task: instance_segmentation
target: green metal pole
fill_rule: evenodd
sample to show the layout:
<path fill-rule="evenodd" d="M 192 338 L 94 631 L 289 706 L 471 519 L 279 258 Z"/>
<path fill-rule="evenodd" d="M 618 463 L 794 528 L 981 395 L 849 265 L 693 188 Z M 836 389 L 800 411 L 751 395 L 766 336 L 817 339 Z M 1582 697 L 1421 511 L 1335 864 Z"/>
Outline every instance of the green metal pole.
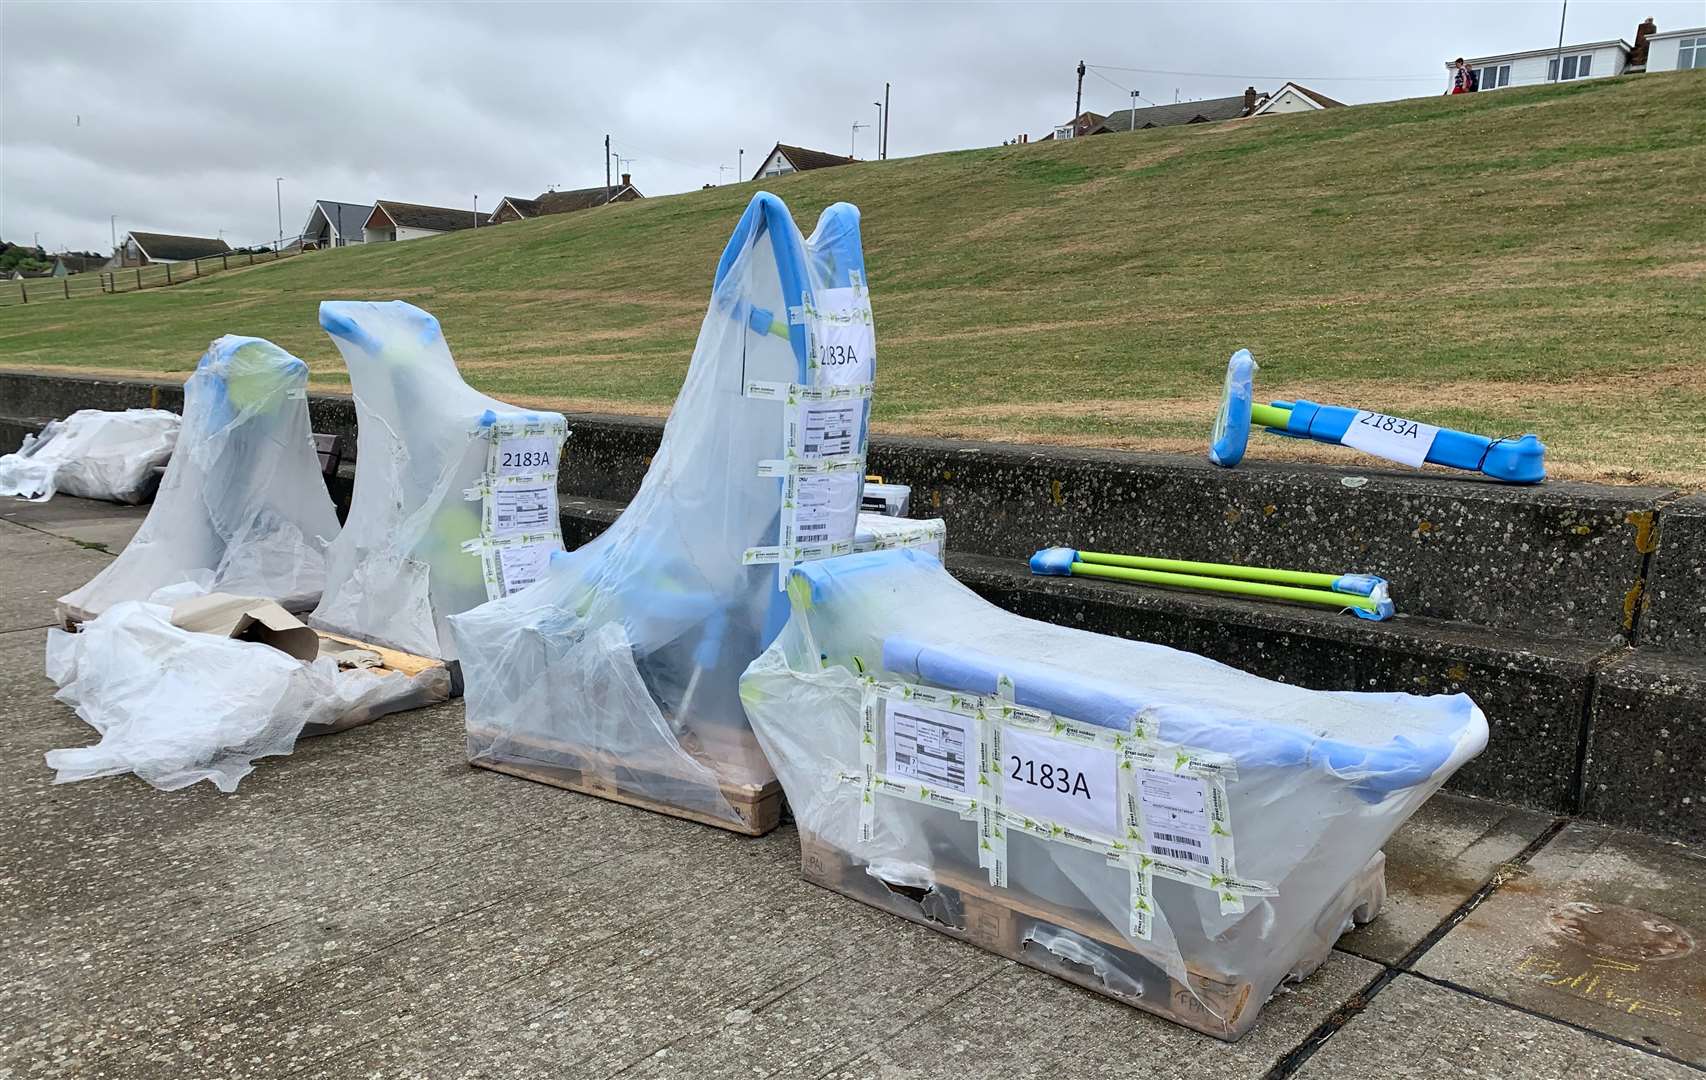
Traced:
<path fill-rule="evenodd" d="M 1079 551 L 1077 561 L 1081 562 L 1173 573 L 1266 582 L 1297 586 L 1331 588 L 1342 575 L 1225 564 Z"/>
<path fill-rule="evenodd" d="M 1242 580 L 1171 573 L 1149 570 L 1075 562 L 1071 568 L 1072 575 L 1143 583 L 1315 604 L 1341 609 L 1350 607 L 1368 611 L 1378 611 L 1378 603 L 1371 597 Z"/>

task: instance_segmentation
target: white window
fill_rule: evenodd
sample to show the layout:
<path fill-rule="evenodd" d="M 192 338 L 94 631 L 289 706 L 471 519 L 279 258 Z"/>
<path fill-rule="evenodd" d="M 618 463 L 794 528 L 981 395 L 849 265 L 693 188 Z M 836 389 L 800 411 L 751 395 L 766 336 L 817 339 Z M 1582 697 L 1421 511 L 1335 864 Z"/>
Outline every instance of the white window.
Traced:
<path fill-rule="evenodd" d="M 1489 90 L 1509 85 L 1511 68 L 1509 64 L 1503 65 L 1491 65 L 1481 68 L 1475 69 L 1476 85 L 1478 90 Z"/>
<path fill-rule="evenodd" d="M 1706 68 L 1706 36 L 1684 38 L 1679 41 L 1678 70 L 1685 70 L 1693 68 Z"/>
<path fill-rule="evenodd" d="M 1565 81 L 1588 77 L 1591 71 L 1591 53 L 1562 57 L 1562 79 L 1559 78 L 1559 59 L 1555 57 L 1549 61 L 1547 81 Z"/>

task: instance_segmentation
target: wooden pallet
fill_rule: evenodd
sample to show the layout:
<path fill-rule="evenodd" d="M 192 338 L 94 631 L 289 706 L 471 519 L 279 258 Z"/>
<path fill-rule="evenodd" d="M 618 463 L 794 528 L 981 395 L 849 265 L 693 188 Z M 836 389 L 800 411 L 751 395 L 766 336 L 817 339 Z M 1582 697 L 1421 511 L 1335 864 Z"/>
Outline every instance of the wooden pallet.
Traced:
<path fill-rule="evenodd" d="M 937 884 L 928 889 L 890 883 L 868 873 L 866 864 L 801 829 L 802 869 L 805 880 L 1101 994 L 1223 1040 L 1235 1041 L 1250 1030 L 1273 987 L 1258 987 L 1239 977 L 1187 967 L 1188 986 L 1169 976 L 1157 962 L 1132 949 L 1128 939 L 1098 914 L 1061 906 L 1015 889 L 996 889 L 979 870 L 965 872 L 937 865 L 931 869 Z M 1325 912 L 1320 923 L 1335 932 L 1348 915 L 1359 925 L 1374 919 L 1385 900 L 1384 855 L 1378 852 Z M 1029 941 L 1028 934 L 1038 928 L 1070 931 L 1103 947 L 1127 978 L 1110 981 L 1090 966 L 1073 961 Z M 1291 975 L 1301 980 L 1327 959 L 1330 947 L 1302 961 Z M 1164 995 L 1143 992 L 1150 985 L 1167 987 Z"/>
<path fill-rule="evenodd" d="M 731 780 L 717 763 L 739 759 L 764 761 L 750 730 L 731 737 L 728 745 L 711 750 L 694 744 L 683 749 L 718 778 L 718 791 L 735 816 L 734 820 L 704 807 L 683 805 L 658 797 L 658 790 L 681 784 L 686 802 L 688 793 L 705 793 L 705 778 L 688 774 L 675 754 L 662 752 L 645 758 L 623 758 L 565 742 L 468 726 L 468 753 L 470 764 L 501 773 L 750 836 L 767 834 L 780 823 L 783 789 L 766 764 L 760 783 Z M 495 755 L 491 751 L 494 743 L 501 743 Z"/>

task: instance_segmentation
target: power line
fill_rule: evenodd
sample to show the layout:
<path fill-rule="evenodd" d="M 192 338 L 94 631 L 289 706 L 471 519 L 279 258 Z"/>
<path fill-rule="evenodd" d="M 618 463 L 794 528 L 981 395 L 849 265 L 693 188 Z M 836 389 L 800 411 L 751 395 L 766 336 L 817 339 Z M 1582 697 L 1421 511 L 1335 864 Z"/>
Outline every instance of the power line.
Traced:
<path fill-rule="evenodd" d="M 1128 94 L 1133 94 L 1133 88 L 1127 87 L 1091 68 L 1090 72 L 1105 81 Z M 1137 94 L 1138 100 L 1147 102 L 1151 106 L 1158 104 Z"/>
<path fill-rule="evenodd" d="M 1092 71 L 1099 70 L 1147 74 L 1210 78 L 1223 78 L 1240 80 L 1323 81 L 1362 81 L 1383 82 L 1435 80 L 1440 77 L 1436 74 L 1407 76 L 1398 75 L 1286 75 L 1195 72 L 1158 69 L 1146 69 L 1100 65 L 1088 65 Z"/>

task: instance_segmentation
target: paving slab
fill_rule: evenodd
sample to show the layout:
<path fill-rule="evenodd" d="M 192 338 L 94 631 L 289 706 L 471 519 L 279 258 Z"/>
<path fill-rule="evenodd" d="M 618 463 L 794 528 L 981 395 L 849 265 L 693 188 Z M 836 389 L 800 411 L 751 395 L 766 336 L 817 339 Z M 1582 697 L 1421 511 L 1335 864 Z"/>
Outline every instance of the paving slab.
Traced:
<path fill-rule="evenodd" d="M 53 499 L 39 503 L 0 499 L 0 520 L 62 537 L 83 545 L 96 547 L 116 556 L 127 544 L 150 512 L 151 504 L 131 506 L 57 495 Z"/>
<path fill-rule="evenodd" d="M 1429 800 L 1385 845 L 1387 902 L 1377 919 L 1340 937 L 1338 948 L 1388 965 L 1396 964 L 1507 863 L 1545 831 L 1555 820 L 1549 815 L 1441 792 Z"/>
<path fill-rule="evenodd" d="M 73 542 L 12 523 L 0 521 L 0 632 L 46 626 L 56 622 L 55 608 L 58 598 L 85 583 L 111 561 L 111 555 L 80 547 Z"/>
<path fill-rule="evenodd" d="M 1649 837 L 1576 823 L 1565 828 L 1525 865 L 1527 872 L 1507 881 L 1417 962 L 1415 971 L 1559 1020 L 1706 1067 L 1706 934 L 1706 861 L 1696 852 Z"/>
<path fill-rule="evenodd" d="M 1682 1080 L 1700 1075 L 1687 1066 L 1570 1027 L 1404 974 L 1377 993 L 1370 1006 L 1341 1029 L 1294 1074 L 1300 1080 L 1369 1080 L 1452 1077 L 1467 1080 L 1509 1080 L 1520 1077 L 1568 1080 Z"/>

